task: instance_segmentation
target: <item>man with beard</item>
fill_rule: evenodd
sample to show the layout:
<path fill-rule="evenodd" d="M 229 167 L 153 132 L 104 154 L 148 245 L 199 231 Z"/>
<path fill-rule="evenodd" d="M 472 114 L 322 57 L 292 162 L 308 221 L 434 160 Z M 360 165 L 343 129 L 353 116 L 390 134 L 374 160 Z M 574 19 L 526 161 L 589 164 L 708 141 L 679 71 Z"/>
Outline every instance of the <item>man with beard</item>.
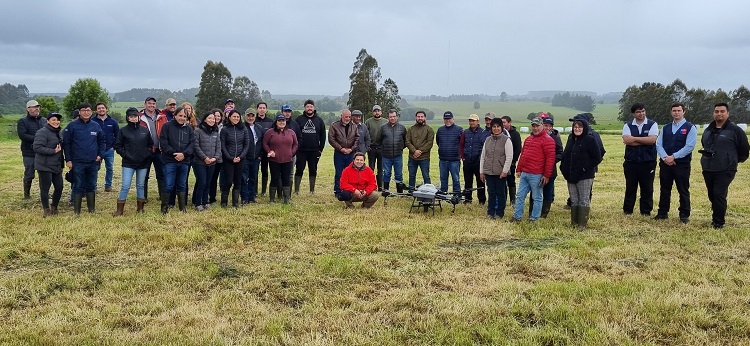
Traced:
<path fill-rule="evenodd" d="M 426 124 L 426 113 L 423 111 L 416 111 L 416 122 L 413 126 L 409 128 L 406 134 L 406 145 L 409 150 L 408 167 L 409 176 L 408 185 L 410 190 L 415 189 L 416 185 L 415 183 L 417 168 L 421 170 L 424 184 L 431 184 L 429 171 L 430 163 L 430 153 L 434 140 L 434 130 Z"/>
<path fill-rule="evenodd" d="M 35 158 L 36 154 L 33 149 L 33 144 L 36 132 L 47 124 L 47 120 L 40 116 L 40 104 L 35 100 L 29 100 L 26 105 L 27 115 L 17 121 L 17 133 L 21 141 L 21 150 L 24 168 L 23 182 L 24 194 L 24 200 L 30 200 L 30 191 L 35 174 L 34 168 Z"/>
<path fill-rule="evenodd" d="M 388 111 L 388 120 L 386 124 L 382 125 L 379 137 L 375 140 L 382 144 L 382 152 L 384 172 L 383 179 L 383 190 L 388 191 L 391 178 L 392 168 L 395 176 L 396 188 L 398 193 L 402 193 L 404 187 L 402 174 L 403 162 L 402 154 L 405 147 L 406 135 L 406 128 L 398 122 L 398 113 L 394 108 Z"/>
<path fill-rule="evenodd" d="M 105 103 L 100 102 L 96 104 L 95 108 L 97 116 L 93 117 L 92 120 L 98 123 L 104 132 L 106 145 L 104 158 L 102 158 L 105 164 L 105 177 L 104 192 L 112 192 L 112 182 L 114 171 L 114 151 L 113 147 L 119 131 L 119 126 L 117 122 L 107 114 L 108 109 Z"/>
<path fill-rule="evenodd" d="M 340 119 L 332 124 L 328 133 L 328 141 L 334 150 L 334 159 L 333 157 L 335 171 L 334 184 L 334 194 L 338 196 L 340 192 L 340 180 L 342 171 L 350 165 L 356 152 L 358 135 L 356 127 L 351 121 L 351 112 L 346 108 L 341 111 Z"/>
<path fill-rule="evenodd" d="M 378 139 L 383 125 L 387 123 L 386 119 L 382 117 L 382 108 L 378 105 L 374 105 L 372 109 L 372 117 L 365 122 L 369 132 L 370 137 L 372 141 L 370 148 L 367 155 L 368 157 L 368 166 L 374 171 L 376 171 L 376 180 L 378 187 L 378 191 L 382 191 L 383 183 L 383 177 L 382 146 Z"/>
<path fill-rule="evenodd" d="M 297 135 L 299 145 L 297 153 L 297 160 L 295 174 L 294 173 L 295 194 L 299 194 L 299 189 L 306 164 L 309 170 L 309 176 L 310 194 L 314 193 L 317 171 L 317 166 L 326 141 L 326 129 L 324 121 L 316 113 L 314 100 L 306 100 L 304 104 L 304 110 L 303 114 L 295 119 L 296 123 L 299 125 L 300 131 Z"/>
<path fill-rule="evenodd" d="M 486 201 L 486 197 L 484 189 L 485 185 L 481 178 L 481 172 L 480 168 L 482 148 L 486 139 L 492 133 L 481 128 L 479 124 L 479 118 L 477 114 L 471 114 L 469 117 L 469 128 L 462 132 L 459 144 L 459 153 L 463 163 L 464 189 L 469 190 L 473 188 L 473 180 L 476 179 L 477 183 L 477 197 L 480 205 L 484 205 Z M 472 191 L 466 191 L 465 196 L 465 203 L 469 205 L 472 201 Z"/>
<path fill-rule="evenodd" d="M 274 121 L 271 117 L 267 116 L 267 102 L 261 101 L 256 104 L 257 111 L 257 115 L 254 123 L 260 125 L 262 128 L 261 132 L 266 133 L 264 132 L 273 127 Z M 265 197 L 268 185 L 268 168 L 268 158 L 261 145 L 260 146 L 260 160 L 261 182 L 261 195 Z M 257 185 L 256 187 L 256 193 L 257 191 Z"/>

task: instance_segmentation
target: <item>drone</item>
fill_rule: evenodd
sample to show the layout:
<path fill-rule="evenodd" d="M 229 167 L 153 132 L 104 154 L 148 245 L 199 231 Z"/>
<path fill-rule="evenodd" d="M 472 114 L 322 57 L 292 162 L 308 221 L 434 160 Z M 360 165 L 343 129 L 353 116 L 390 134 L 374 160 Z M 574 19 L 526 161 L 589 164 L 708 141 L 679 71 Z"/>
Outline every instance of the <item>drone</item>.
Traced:
<path fill-rule="evenodd" d="M 484 188 L 482 187 L 468 189 L 456 192 L 442 192 L 434 184 L 422 184 L 415 189 L 410 187 L 405 193 L 392 193 L 387 190 L 383 190 L 382 195 L 384 202 L 384 206 L 387 207 L 387 201 L 389 197 L 393 197 L 412 198 L 412 203 L 410 207 L 409 213 L 421 209 L 426 213 L 431 210 L 434 216 L 436 206 L 442 211 L 442 203 L 445 202 L 453 206 L 451 213 L 455 213 L 456 206 L 465 200 L 465 194 Z"/>

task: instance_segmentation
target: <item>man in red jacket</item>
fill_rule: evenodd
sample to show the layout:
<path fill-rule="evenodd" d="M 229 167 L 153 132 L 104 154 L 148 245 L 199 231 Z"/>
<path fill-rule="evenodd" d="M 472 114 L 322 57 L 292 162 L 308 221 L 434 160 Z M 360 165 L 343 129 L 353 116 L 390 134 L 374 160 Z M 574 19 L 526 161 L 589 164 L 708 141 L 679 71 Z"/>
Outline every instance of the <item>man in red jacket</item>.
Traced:
<path fill-rule="evenodd" d="M 337 195 L 339 200 L 346 202 L 346 208 L 353 208 L 353 202 L 362 202 L 362 208 L 370 208 L 375 204 L 379 197 L 377 190 L 377 184 L 375 175 L 371 168 L 365 165 L 365 153 L 357 152 L 354 156 L 353 162 L 343 170 L 340 182 L 340 186 L 341 192 Z"/>
<path fill-rule="evenodd" d="M 538 117 L 532 120 L 532 133 L 524 142 L 516 169 L 516 174 L 519 179 L 519 184 L 516 197 L 515 210 L 513 216 L 512 222 L 516 222 L 520 221 L 524 210 L 524 199 L 530 190 L 533 200 L 533 210 L 529 218 L 530 221 L 535 221 L 540 217 L 542 205 L 542 187 L 547 184 L 552 175 L 555 162 L 555 152 L 556 146 L 555 142 L 544 129 L 542 125 L 542 119 Z"/>

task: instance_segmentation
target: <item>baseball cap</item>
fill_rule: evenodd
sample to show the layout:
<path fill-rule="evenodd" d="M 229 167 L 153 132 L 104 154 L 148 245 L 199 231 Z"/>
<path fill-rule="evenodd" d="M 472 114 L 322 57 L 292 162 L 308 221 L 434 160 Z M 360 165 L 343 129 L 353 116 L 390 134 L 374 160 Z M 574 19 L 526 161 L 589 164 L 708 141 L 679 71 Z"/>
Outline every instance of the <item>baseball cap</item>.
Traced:
<path fill-rule="evenodd" d="M 144 103 L 150 101 L 158 102 L 157 101 L 154 97 L 147 97 L 144 102 Z"/>
<path fill-rule="evenodd" d="M 542 119 L 539 117 L 537 117 L 533 119 L 531 123 L 532 126 L 537 126 L 542 125 Z"/>
<path fill-rule="evenodd" d="M 478 121 L 479 119 L 478 115 L 476 114 L 470 114 L 468 118 L 469 120 L 473 120 Z"/>
<path fill-rule="evenodd" d="M 551 117 L 547 116 L 541 116 L 543 124 L 554 124 L 554 120 Z"/>
<path fill-rule="evenodd" d="M 253 114 L 254 116 L 256 113 L 256 112 L 254 108 L 251 107 L 249 108 L 245 111 L 245 115 Z"/>
<path fill-rule="evenodd" d="M 62 116 L 57 112 L 49 112 L 46 118 L 49 120 L 50 118 L 55 117 L 59 120 L 63 119 L 62 118 Z"/>
<path fill-rule="evenodd" d="M 133 107 L 131 107 L 127 109 L 125 113 L 126 113 L 126 117 L 132 115 L 139 115 L 139 111 L 135 108 Z"/>
<path fill-rule="evenodd" d="M 165 101 L 165 105 L 168 106 L 174 104 L 176 105 L 176 100 L 173 98 L 169 98 Z"/>
<path fill-rule="evenodd" d="M 235 103 L 233 99 L 229 98 L 231 99 L 227 99 L 225 102 L 225 106 L 226 104 L 232 102 L 230 103 Z"/>
<path fill-rule="evenodd" d="M 354 116 L 361 116 L 364 114 L 359 110 L 355 110 L 353 111 L 352 111 L 351 115 Z"/>
<path fill-rule="evenodd" d="M 443 116 L 443 119 L 452 119 L 453 117 L 453 113 L 450 111 L 446 111 Z"/>
<path fill-rule="evenodd" d="M 287 120 L 285 116 L 282 114 L 280 114 L 276 116 L 275 121 L 283 120 L 285 121 Z"/>
<path fill-rule="evenodd" d="M 382 110 L 381 106 L 377 105 L 374 105 L 372 108 L 373 112 L 375 110 Z"/>
<path fill-rule="evenodd" d="M 36 100 L 29 100 L 26 104 L 26 108 L 37 107 L 41 106 L 40 105 Z"/>
<path fill-rule="evenodd" d="M 283 105 L 282 105 L 281 109 L 282 113 L 284 111 L 292 111 L 292 109 L 289 105 L 285 104 Z"/>
<path fill-rule="evenodd" d="M 493 112 L 490 112 L 486 113 L 486 114 L 484 118 L 486 119 L 490 119 L 491 120 L 496 118 L 496 114 Z"/>

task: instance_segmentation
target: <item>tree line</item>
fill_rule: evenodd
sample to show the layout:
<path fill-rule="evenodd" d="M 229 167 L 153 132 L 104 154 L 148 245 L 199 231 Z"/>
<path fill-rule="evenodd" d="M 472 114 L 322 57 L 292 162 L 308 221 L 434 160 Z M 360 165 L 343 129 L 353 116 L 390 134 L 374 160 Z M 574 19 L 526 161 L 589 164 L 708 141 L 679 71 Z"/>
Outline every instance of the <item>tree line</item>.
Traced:
<path fill-rule="evenodd" d="M 575 109 L 584 112 L 592 112 L 595 108 L 594 100 L 590 95 L 571 94 L 569 91 L 564 93 L 559 93 L 554 95 L 550 102 L 552 106 L 562 107 Z"/>

